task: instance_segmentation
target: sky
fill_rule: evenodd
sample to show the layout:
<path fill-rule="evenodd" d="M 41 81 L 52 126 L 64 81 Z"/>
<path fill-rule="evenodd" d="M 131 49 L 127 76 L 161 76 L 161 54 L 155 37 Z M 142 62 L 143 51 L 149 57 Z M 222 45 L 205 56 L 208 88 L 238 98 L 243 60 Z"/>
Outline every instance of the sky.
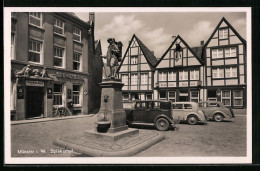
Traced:
<path fill-rule="evenodd" d="M 124 54 L 133 35 L 134 34 L 153 52 L 157 58 L 160 58 L 170 45 L 174 39 L 172 36 L 180 35 L 191 47 L 199 46 L 202 39 L 206 42 L 222 18 L 224 16 L 245 40 L 246 38 L 246 12 L 103 12 L 95 12 L 95 40 L 101 40 L 102 50 L 102 54 L 106 55 L 108 45 L 107 40 L 109 38 L 115 38 L 116 41 L 121 41 L 123 44 L 123 54 Z M 74 13 L 80 18 L 85 21 L 89 21 L 89 17 L 88 13 Z"/>

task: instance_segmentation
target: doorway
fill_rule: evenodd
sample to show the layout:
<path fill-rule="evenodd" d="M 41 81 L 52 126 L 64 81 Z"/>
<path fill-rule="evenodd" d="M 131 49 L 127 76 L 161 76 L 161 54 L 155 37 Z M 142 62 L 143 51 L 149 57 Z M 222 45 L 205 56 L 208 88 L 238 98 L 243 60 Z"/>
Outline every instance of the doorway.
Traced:
<path fill-rule="evenodd" d="M 42 87 L 29 87 L 28 85 L 27 90 L 27 118 L 38 117 L 40 117 L 44 112 L 43 108 L 44 104 L 44 92 Z"/>

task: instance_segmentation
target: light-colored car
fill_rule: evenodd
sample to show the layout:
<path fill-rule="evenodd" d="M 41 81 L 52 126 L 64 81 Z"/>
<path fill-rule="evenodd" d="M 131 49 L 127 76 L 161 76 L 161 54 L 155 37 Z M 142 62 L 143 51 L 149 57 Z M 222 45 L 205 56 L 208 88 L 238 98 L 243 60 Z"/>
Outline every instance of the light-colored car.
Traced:
<path fill-rule="evenodd" d="M 194 102 L 172 102 L 172 106 L 173 108 L 172 113 L 173 111 L 173 117 L 180 120 L 181 121 L 185 121 L 189 124 L 191 125 L 195 125 L 199 122 L 203 123 L 206 122 L 206 118 L 203 112 L 199 108 L 198 103 Z"/>
<path fill-rule="evenodd" d="M 207 119 L 209 120 L 213 120 L 217 122 L 221 122 L 225 117 L 225 119 L 234 118 L 234 114 L 232 109 L 230 107 L 230 109 L 225 106 L 224 105 L 224 104 L 218 101 L 201 101 L 200 103 L 199 101 L 199 106 L 202 111 L 203 111 L 206 116 Z"/>

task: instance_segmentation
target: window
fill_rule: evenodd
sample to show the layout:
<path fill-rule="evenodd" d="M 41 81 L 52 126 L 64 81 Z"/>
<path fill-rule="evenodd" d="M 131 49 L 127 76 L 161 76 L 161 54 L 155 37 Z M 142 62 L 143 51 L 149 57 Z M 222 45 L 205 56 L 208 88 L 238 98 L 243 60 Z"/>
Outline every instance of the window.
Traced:
<path fill-rule="evenodd" d="M 229 90 L 224 90 L 222 91 L 221 92 L 221 102 L 226 106 L 231 106 L 231 91 Z"/>
<path fill-rule="evenodd" d="M 199 91 L 190 91 L 190 101 L 193 102 L 199 102 Z"/>
<path fill-rule="evenodd" d="M 224 69 L 222 68 L 217 68 L 213 69 L 213 78 L 224 78 Z"/>
<path fill-rule="evenodd" d="M 79 71 L 80 69 L 81 54 L 79 53 L 75 53 L 74 51 L 73 56 L 73 70 L 75 70 Z"/>
<path fill-rule="evenodd" d="M 217 101 L 217 94 L 216 90 L 208 90 L 208 100 L 211 101 Z"/>
<path fill-rule="evenodd" d="M 161 91 L 160 90 L 159 99 L 164 100 L 166 100 L 166 91 Z"/>
<path fill-rule="evenodd" d="M 227 67 L 229 68 L 225 68 L 225 73 L 226 75 L 225 74 L 226 78 L 238 77 L 237 76 L 237 67 Z"/>
<path fill-rule="evenodd" d="M 180 71 L 179 74 L 179 80 L 188 80 L 188 71 Z"/>
<path fill-rule="evenodd" d="M 190 104 L 184 104 L 184 109 L 192 109 L 192 105 Z"/>
<path fill-rule="evenodd" d="M 148 74 L 141 74 L 141 84 L 143 85 L 147 85 L 148 83 Z"/>
<path fill-rule="evenodd" d="M 42 47 L 42 43 L 37 41 L 31 40 L 29 40 L 29 61 L 34 62 L 40 63 L 41 61 L 41 55 Z"/>
<path fill-rule="evenodd" d="M 80 85 L 73 85 L 73 104 L 78 105 L 80 105 Z"/>
<path fill-rule="evenodd" d="M 183 108 L 183 104 L 174 104 L 172 105 L 173 109 L 182 109 Z"/>
<path fill-rule="evenodd" d="M 235 90 L 233 91 L 234 101 L 234 106 L 243 106 L 243 91 L 241 90 Z"/>
<path fill-rule="evenodd" d="M 176 100 L 176 92 L 174 91 L 169 91 L 168 94 L 168 100 L 172 101 L 173 102 L 177 101 Z"/>
<path fill-rule="evenodd" d="M 130 60 L 131 58 L 131 64 L 135 64 L 134 65 L 138 63 L 138 56 L 131 56 Z"/>
<path fill-rule="evenodd" d="M 128 85 L 128 74 L 122 74 L 122 83 L 124 83 L 124 85 Z"/>
<path fill-rule="evenodd" d="M 223 49 L 225 50 L 225 57 L 236 57 L 237 55 L 236 48 L 234 47 L 231 47 Z"/>
<path fill-rule="evenodd" d="M 81 42 L 81 30 L 75 27 L 73 29 L 73 40 L 80 42 Z"/>
<path fill-rule="evenodd" d="M 168 81 L 176 81 L 176 73 L 174 72 L 168 72 Z"/>
<path fill-rule="evenodd" d="M 15 59 L 15 34 L 13 33 L 11 33 L 11 59 Z"/>
<path fill-rule="evenodd" d="M 64 33 L 64 22 L 60 21 L 62 20 L 54 19 L 54 33 L 57 33 L 63 35 Z"/>
<path fill-rule="evenodd" d="M 223 49 L 221 48 L 219 49 L 212 49 L 212 59 L 223 58 Z"/>
<path fill-rule="evenodd" d="M 159 72 L 159 81 L 166 81 L 167 73 L 165 72 Z"/>
<path fill-rule="evenodd" d="M 29 23 L 37 26 L 40 27 L 42 26 L 42 13 L 36 12 L 30 12 L 29 15 Z"/>
<path fill-rule="evenodd" d="M 190 72 L 190 80 L 199 80 L 199 70 L 193 70 L 191 71 Z"/>
<path fill-rule="evenodd" d="M 123 100 L 129 100 L 129 95 L 127 94 L 123 94 Z"/>
<path fill-rule="evenodd" d="M 137 85 L 138 81 L 138 74 L 131 74 L 131 85 Z"/>
<path fill-rule="evenodd" d="M 62 84 L 54 84 L 53 95 L 53 105 L 62 105 Z"/>
<path fill-rule="evenodd" d="M 63 63 L 64 49 L 56 47 L 54 47 L 54 66 L 63 67 Z"/>
<path fill-rule="evenodd" d="M 227 39 L 228 37 L 228 28 L 221 28 L 223 29 L 219 29 L 219 39 Z"/>
<path fill-rule="evenodd" d="M 146 94 L 146 100 L 152 100 L 152 94 Z"/>

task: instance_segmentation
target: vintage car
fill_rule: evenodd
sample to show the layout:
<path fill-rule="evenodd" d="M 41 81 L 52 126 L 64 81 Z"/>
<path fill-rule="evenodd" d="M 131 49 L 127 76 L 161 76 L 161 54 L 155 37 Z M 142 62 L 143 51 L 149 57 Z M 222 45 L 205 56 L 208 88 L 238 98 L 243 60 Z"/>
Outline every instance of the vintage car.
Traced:
<path fill-rule="evenodd" d="M 172 106 L 171 101 L 155 100 L 138 100 L 123 106 L 126 112 L 126 121 L 128 125 L 153 125 L 155 126 L 157 130 L 164 131 L 169 130 L 170 126 L 174 126 L 175 123 L 172 116 Z"/>
<path fill-rule="evenodd" d="M 206 119 L 204 114 L 202 110 L 199 109 L 198 103 L 194 102 L 172 102 L 172 106 L 173 108 L 172 113 L 173 111 L 173 117 L 181 121 L 185 121 L 189 124 L 191 125 L 195 125 L 200 122 L 201 123 L 205 123 Z"/>
<path fill-rule="evenodd" d="M 199 101 L 199 106 L 202 111 L 203 111 L 206 116 L 207 119 L 209 120 L 213 120 L 217 122 L 219 122 L 223 121 L 224 117 L 226 119 L 230 118 L 234 118 L 234 114 L 232 109 L 231 108 L 227 108 L 224 104 L 218 101 L 201 101 L 200 103 Z"/>

